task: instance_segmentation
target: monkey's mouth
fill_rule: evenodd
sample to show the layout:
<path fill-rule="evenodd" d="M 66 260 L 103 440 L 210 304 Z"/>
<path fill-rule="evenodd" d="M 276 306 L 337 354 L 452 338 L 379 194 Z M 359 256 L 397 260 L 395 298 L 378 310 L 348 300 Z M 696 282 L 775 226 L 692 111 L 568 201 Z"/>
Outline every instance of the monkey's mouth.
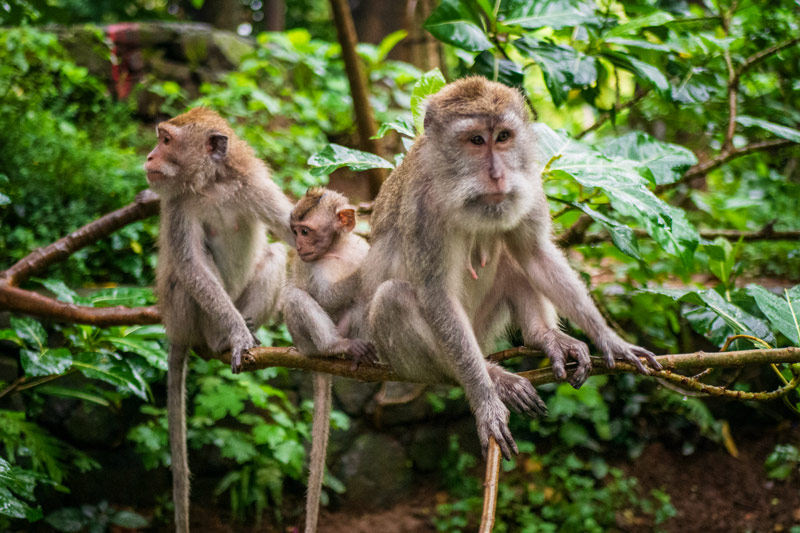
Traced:
<path fill-rule="evenodd" d="M 306 252 L 302 252 L 298 251 L 298 255 L 301 259 L 302 261 L 307 262 L 313 261 L 317 258 L 314 251 Z"/>
<path fill-rule="evenodd" d="M 487 205 L 497 205 L 501 203 L 507 199 L 509 195 L 505 193 L 489 193 L 478 196 L 478 202 Z"/>
<path fill-rule="evenodd" d="M 151 183 L 161 181 L 166 177 L 163 172 L 155 171 L 148 171 L 147 170 L 146 175 L 147 180 Z"/>

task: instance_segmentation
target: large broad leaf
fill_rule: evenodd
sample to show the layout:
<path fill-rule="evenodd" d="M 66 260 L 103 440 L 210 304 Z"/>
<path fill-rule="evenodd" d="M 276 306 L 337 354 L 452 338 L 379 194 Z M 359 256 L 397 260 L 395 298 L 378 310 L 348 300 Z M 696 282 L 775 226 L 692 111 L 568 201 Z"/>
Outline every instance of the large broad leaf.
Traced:
<path fill-rule="evenodd" d="M 136 353 L 146 359 L 149 364 L 154 367 L 164 371 L 168 370 L 167 355 L 157 342 L 134 337 L 107 337 L 106 340 L 110 342 L 113 346 L 121 351 Z"/>
<path fill-rule="evenodd" d="M 606 216 L 588 207 L 588 205 L 570 202 L 570 204 L 584 212 L 601 225 L 611 236 L 613 242 L 622 252 L 637 259 L 642 260 L 636 236 L 633 229 Z"/>
<path fill-rule="evenodd" d="M 395 165 L 376 155 L 371 153 L 349 148 L 336 144 L 329 144 L 322 150 L 308 159 L 308 163 L 312 168 L 310 173 L 315 176 L 323 176 L 331 173 L 341 167 L 346 166 L 355 171 L 362 171 L 374 168 L 384 168 L 393 169 Z"/>
<path fill-rule="evenodd" d="M 460 0 L 443 0 L 441 4 L 433 11 L 424 24 L 424 28 L 439 40 L 465 50 L 477 52 L 489 49 L 493 46 L 484 31 L 480 13 L 474 3 Z"/>
<path fill-rule="evenodd" d="M 672 183 L 681 178 L 688 168 L 697 163 L 697 157 L 688 149 L 679 145 L 662 142 L 641 131 L 634 131 L 617 138 L 612 138 L 602 146 L 602 153 L 606 156 L 612 158 L 622 158 L 638 162 L 640 169 L 646 177 L 651 177 L 655 184 L 660 185 Z"/>
<path fill-rule="evenodd" d="M 10 319 L 10 325 L 15 332 L 18 338 L 29 346 L 41 350 L 45 349 L 47 342 L 47 334 L 43 326 L 37 321 L 28 317 L 16 317 L 12 316 Z"/>
<path fill-rule="evenodd" d="M 511 27 L 518 26 L 530 30 L 546 27 L 556 30 L 564 27 L 575 26 L 598 20 L 594 13 L 595 9 L 595 3 L 577 0 L 540 0 L 536 1 L 524 0 L 508 0 L 503 3 L 497 19 L 502 25 Z"/>
<path fill-rule="evenodd" d="M 668 80 L 659 69 L 649 64 L 634 57 L 630 54 L 610 51 L 606 51 L 600 55 L 605 58 L 615 65 L 633 73 L 639 78 L 645 81 L 649 84 L 660 94 L 665 97 L 669 98 L 671 86 Z"/>
<path fill-rule="evenodd" d="M 373 139 L 379 139 L 384 137 L 388 131 L 393 130 L 403 135 L 413 138 L 415 135 L 414 126 L 412 122 L 403 117 L 399 117 L 394 120 L 382 123 Z"/>
<path fill-rule="evenodd" d="M 472 71 L 484 76 L 489 79 L 494 80 L 509 86 L 522 88 L 524 79 L 524 74 L 520 67 L 513 62 L 509 60 L 496 57 L 491 51 L 484 51 L 476 57 Z"/>
<path fill-rule="evenodd" d="M 20 350 L 20 361 L 26 376 L 31 377 L 36 376 L 55 375 L 65 373 L 71 366 L 73 361 L 69 349 L 63 348 L 45 348 L 38 350 L 24 349 Z"/>
<path fill-rule="evenodd" d="M 423 74 L 413 87 L 410 103 L 414 125 L 417 132 L 423 132 L 424 128 L 424 117 L 425 113 L 424 104 L 427 98 L 436 93 L 446 84 L 444 77 L 437 67 Z"/>
<path fill-rule="evenodd" d="M 791 141 L 796 143 L 800 143 L 800 131 L 761 119 L 744 115 L 736 117 L 736 122 L 746 127 L 755 126 L 770 132 L 777 136 Z"/>
<path fill-rule="evenodd" d="M 751 284 L 747 288 L 747 294 L 754 298 L 759 308 L 764 314 L 772 325 L 792 342 L 796 346 L 800 346 L 800 311 L 800 284 L 786 291 L 785 297 L 779 297 L 760 286 Z"/>
<path fill-rule="evenodd" d="M 553 99 L 554 105 L 559 106 L 565 101 L 570 90 L 574 88 L 582 88 L 595 82 L 597 78 L 597 63 L 595 58 L 578 52 L 573 48 L 527 38 L 523 38 L 513 42 L 514 46 L 525 56 L 535 61 L 542 70 L 545 83 Z"/>
<path fill-rule="evenodd" d="M 149 388 L 142 376 L 123 360 L 116 360 L 106 354 L 95 352 L 84 352 L 74 356 L 73 367 L 87 377 L 100 380 L 112 384 L 120 389 L 131 392 L 143 400 L 147 400 Z"/>
<path fill-rule="evenodd" d="M 606 32 L 605 37 L 618 37 L 635 35 L 641 28 L 649 27 L 660 26 L 675 19 L 673 16 L 665 12 L 656 12 L 645 16 L 635 18 L 626 23 L 617 26 Z"/>
<path fill-rule="evenodd" d="M 87 297 L 75 298 L 76 303 L 81 303 L 97 307 L 105 307 L 122 305 L 129 307 L 143 306 L 154 302 L 154 297 L 152 289 L 147 288 L 127 287 L 115 287 L 98 290 Z"/>
<path fill-rule="evenodd" d="M 734 304 L 726 300 L 715 291 L 710 289 L 699 291 L 678 290 L 670 289 L 647 289 L 647 291 L 668 296 L 676 300 L 698 306 L 698 308 L 687 312 L 684 315 L 695 330 L 720 347 L 728 337 L 735 334 L 747 334 L 764 340 L 769 343 L 774 343 L 775 338 L 766 323 L 762 320 L 753 316 Z"/>
<path fill-rule="evenodd" d="M 608 197 L 615 211 L 621 215 L 631 217 L 639 222 L 658 244 L 669 253 L 681 258 L 685 265 L 691 265 L 694 252 L 699 242 L 699 236 L 695 228 L 690 224 L 682 210 L 671 206 L 657 197 L 647 188 L 648 182 L 639 172 L 639 162 L 618 158 L 611 160 L 592 148 L 572 139 L 563 133 L 557 132 L 542 123 L 534 124 L 542 156 L 551 162 L 549 166 L 549 174 L 555 177 L 567 175 L 585 186 L 600 188 Z"/>

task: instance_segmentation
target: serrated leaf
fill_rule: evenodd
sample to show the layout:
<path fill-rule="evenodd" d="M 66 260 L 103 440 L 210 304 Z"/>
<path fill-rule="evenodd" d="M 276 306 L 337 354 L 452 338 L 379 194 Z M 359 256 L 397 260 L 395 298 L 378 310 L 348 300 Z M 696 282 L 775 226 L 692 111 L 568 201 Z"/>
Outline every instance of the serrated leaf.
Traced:
<path fill-rule="evenodd" d="M 440 41 L 468 51 L 478 52 L 492 48 L 492 44 L 484 31 L 481 17 L 474 4 L 458 0 L 443 0 L 425 21 L 424 28 Z"/>
<path fill-rule="evenodd" d="M 697 163 L 697 158 L 690 150 L 682 146 L 660 141 L 642 131 L 635 131 L 610 140 L 603 145 L 601 150 L 604 155 L 611 158 L 618 157 L 638 162 L 643 171 L 652 175 L 654 183 L 658 185 L 673 183 L 682 177 L 685 172 L 692 166 Z"/>
<path fill-rule="evenodd" d="M 594 57 L 578 52 L 573 48 L 541 41 L 526 37 L 513 42 L 514 46 L 526 57 L 535 61 L 542 71 L 545 83 L 557 108 L 565 101 L 570 90 L 593 84 L 597 78 L 597 63 Z"/>
<path fill-rule="evenodd" d="M 649 64 L 634 57 L 630 54 L 626 54 L 618 52 L 608 51 L 601 54 L 601 56 L 607 59 L 615 65 L 631 72 L 641 79 L 647 82 L 658 92 L 665 97 L 669 97 L 671 86 L 668 80 L 659 69 Z"/>
<path fill-rule="evenodd" d="M 626 23 L 617 26 L 608 31 L 605 35 L 607 37 L 619 37 L 637 34 L 640 29 L 648 27 L 660 26 L 675 19 L 668 12 L 659 11 L 640 17 L 635 18 Z"/>
<path fill-rule="evenodd" d="M 795 316 L 800 320 L 800 284 L 788 290 L 789 301 L 772 293 L 761 286 L 749 284 L 745 292 L 754 298 L 759 308 L 769 321 L 771 325 L 790 340 L 796 346 L 800 346 L 800 333 L 795 322 Z"/>
<path fill-rule="evenodd" d="M 491 51 L 485 51 L 476 56 L 472 69 L 473 72 L 480 74 L 487 78 L 504 84 L 508 86 L 522 88 L 524 78 L 524 74 L 520 67 L 510 60 L 496 57 Z"/>
<path fill-rule="evenodd" d="M 618 158 L 612 161 L 596 150 L 573 139 L 561 132 L 556 132 L 541 122 L 533 125 L 544 160 L 552 160 L 549 170 L 550 177 L 569 176 L 584 186 L 601 188 L 618 214 L 636 219 L 661 247 L 670 254 L 678 256 L 687 267 L 691 265 L 694 252 L 699 242 L 699 236 L 696 230 L 689 222 L 683 210 L 671 206 L 657 197 L 647 188 L 648 182 L 638 171 L 639 162 Z"/>
<path fill-rule="evenodd" d="M 499 14 L 498 19 L 504 26 L 518 26 L 530 30 L 546 27 L 550 27 L 555 30 L 570 26 L 575 26 L 598 20 L 594 13 L 595 5 L 591 2 L 564 0 L 541 0 L 533 2 L 529 0 L 511 0 L 503 3 L 503 8 Z"/>
<path fill-rule="evenodd" d="M 437 67 L 425 73 L 416 82 L 411 95 L 410 104 L 414 126 L 417 132 L 422 133 L 424 130 L 424 116 L 425 114 L 424 103 L 426 99 L 440 90 L 446 83 L 442 74 Z"/>
<path fill-rule="evenodd" d="M 346 166 L 354 171 L 362 171 L 374 168 L 385 168 L 392 169 L 395 167 L 391 163 L 380 157 L 371 153 L 349 148 L 336 144 L 329 144 L 324 149 L 310 157 L 307 162 L 312 168 L 310 172 L 315 176 L 322 176 L 327 175 L 340 168 Z"/>
<path fill-rule="evenodd" d="M 796 143 L 800 143 L 800 131 L 765 120 L 745 115 L 736 116 L 736 122 L 745 127 L 758 127 L 770 132 L 779 137 Z"/>
<path fill-rule="evenodd" d="M 587 205 L 578 203 L 570 202 L 570 204 L 584 212 L 601 225 L 611 236 L 612 240 L 617 247 L 624 253 L 639 260 L 643 260 L 640 253 L 637 239 L 633 229 L 610 218 L 592 209 Z"/>

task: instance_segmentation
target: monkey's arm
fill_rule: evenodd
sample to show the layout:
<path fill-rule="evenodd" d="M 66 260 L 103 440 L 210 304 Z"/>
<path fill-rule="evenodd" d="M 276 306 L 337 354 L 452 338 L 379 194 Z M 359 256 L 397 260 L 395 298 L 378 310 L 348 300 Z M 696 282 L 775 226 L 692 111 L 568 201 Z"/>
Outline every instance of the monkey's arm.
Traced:
<path fill-rule="evenodd" d="M 642 374 L 650 373 L 638 357 L 645 357 L 654 368 L 659 369 L 660 365 L 649 351 L 626 342 L 622 339 L 608 326 L 592 300 L 586 287 L 569 264 L 564 254 L 551 240 L 549 223 L 544 223 L 540 220 L 529 220 L 527 224 L 523 224 L 520 230 L 510 235 L 507 241 L 509 249 L 524 269 L 531 284 L 555 305 L 558 310 L 584 330 L 603 354 L 607 367 L 613 367 L 615 359 L 625 360 L 635 365 Z"/>
<path fill-rule="evenodd" d="M 253 187 L 251 193 L 252 199 L 259 217 L 266 222 L 270 230 L 274 232 L 280 239 L 293 246 L 295 241 L 294 236 L 289 225 L 290 214 L 293 207 L 291 202 L 271 179 L 266 178 Z"/>
<path fill-rule="evenodd" d="M 342 308 L 351 303 L 354 299 L 360 289 L 361 283 L 361 274 L 359 268 L 347 276 L 329 285 L 326 290 L 319 290 L 316 295 L 316 299 L 323 308 L 332 311 Z"/>
<path fill-rule="evenodd" d="M 174 273 L 201 309 L 219 323 L 225 331 L 230 331 L 230 347 L 232 351 L 232 367 L 235 373 L 240 369 L 242 353 L 255 344 L 243 317 L 239 312 L 222 284 L 209 265 L 203 245 L 203 231 L 200 223 L 183 215 L 177 207 L 161 210 L 172 215 L 162 218 L 164 237 L 166 241 L 166 249 L 173 264 Z"/>

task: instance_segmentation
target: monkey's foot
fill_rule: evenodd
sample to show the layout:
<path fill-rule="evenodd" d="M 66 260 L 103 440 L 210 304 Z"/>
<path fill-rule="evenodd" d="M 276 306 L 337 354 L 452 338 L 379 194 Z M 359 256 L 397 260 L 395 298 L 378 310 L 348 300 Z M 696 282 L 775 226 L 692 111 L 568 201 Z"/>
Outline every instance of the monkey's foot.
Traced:
<path fill-rule="evenodd" d="M 502 367 L 495 365 L 489 365 L 487 369 L 499 396 L 503 403 L 518 413 L 534 417 L 538 415 L 543 416 L 547 416 L 547 407 L 529 381 L 519 376 L 506 371 Z"/>
<path fill-rule="evenodd" d="M 551 360 L 555 376 L 561 380 L 566 379 L 567 375 L 565 364 L 568 358 L 573 359 L 577 362 L 578 367 L 569 382 L 577 390 L 587 379 L 592 367 L 589 348 L 585 343 L 573 338 L 558 330 L 549 330 L 541 339 L 540 347 Z"/>
<path fill-rule="evenodd" d="M 348 348 L 344 351 L 347 355 L 351 356 L 352 360 L 351 370 L 355 371 L 361 363 L 366 362 L 374 364 L 378 362 L 377 354 L 374 345 L 370 342 L 364 341 L 360 339 L 350 339 Z"/>
<path fill-rule="evenodd" d="M 513 455 L 518 454 L 518 449 L 509 429 L 508 424 L 508 419 L 509 413 L 502 401 L 494 400 L 496 401 L 487 401 L 477 409 L 475 411 L 476 423 L 484 459 L 487 455 L 489 441 L 489 437 L 494 437 L 499 446 L 504 457 L 509 461 Z"/>
<path fill-rule="evenodd" d="M 248 317 L 243 317 L 245 321 L 247 327 L 250 332 L 254 342 L 255 342 L 255 346 L 261 346 L 261 340 L 257 337 L 256 332 L 258 328 L 253 319 Z"/>
<path fill-rule="evenodd" d="M 626 362 L 635 366 L 640 374 L 647 375 L 651 374 L 648 367 L 644 365 L 640 358 L 644 358 L 650 366 L 656 370 L 662 370 L 661 364 L 655 359 L 655 355 L 650 351 L 627 342 L 612 332 L 605 337 L 594 342 L 603 354 L 603 360 L 608 368 L 613 368 L 615 365 L 615 360 Z"/>

